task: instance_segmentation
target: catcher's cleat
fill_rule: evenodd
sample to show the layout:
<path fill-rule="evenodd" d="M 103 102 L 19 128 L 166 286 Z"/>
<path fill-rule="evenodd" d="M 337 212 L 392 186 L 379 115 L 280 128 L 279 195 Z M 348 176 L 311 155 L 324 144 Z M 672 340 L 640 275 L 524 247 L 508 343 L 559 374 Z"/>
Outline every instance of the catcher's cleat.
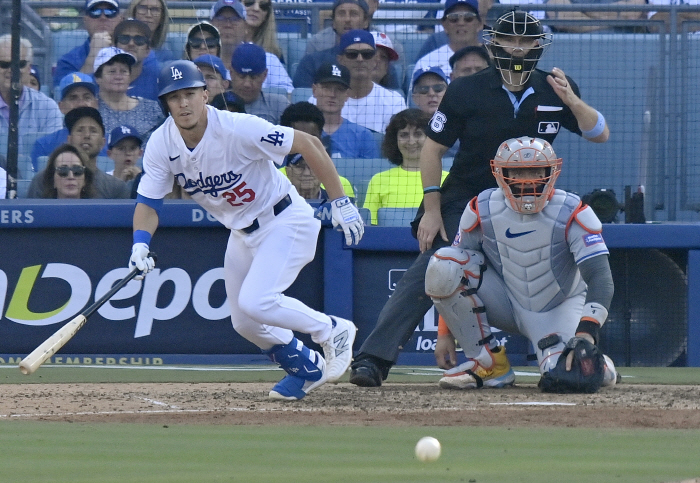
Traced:
<path fill-rule="evenodd" d="M 472 359 L 449 370 L 444 373 L 443 377 L 439 382 L 439 387 L 447 389 L 469 389 L 485 387 L 500 388 L 514 384 L 515 376 L 506 354 L 505 347 L 499 346 L 492 350 L 484 348 L 478 358 L 482 361 L 476 359 Z M 484 360 L 492 363 L 486 368 Z"/>

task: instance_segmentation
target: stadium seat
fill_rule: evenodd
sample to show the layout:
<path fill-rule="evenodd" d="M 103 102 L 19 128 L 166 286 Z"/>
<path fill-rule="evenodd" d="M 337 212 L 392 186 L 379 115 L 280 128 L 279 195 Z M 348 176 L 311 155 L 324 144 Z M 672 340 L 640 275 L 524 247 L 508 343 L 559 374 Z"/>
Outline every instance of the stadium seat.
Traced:
<path fill-rule="evenodd" d="M 377 226 L 406 227 L 410 226 L 410 222 L 415 218 L 418 208 L 403 208 L 388 207 L 384 208 L 379 208 L 377 214 Z"/>
<path fill-rule="evenodd" d="M 306 101 L 312 96 L 312 88 L 305 88 L 299 87 L 301 88 L 295 88 L 292 93 L 292 97 L 291 102 L 294 103 Z"/>
<path fill-rule="evenodd" d="M 339 174 L 348 179 L 355 189 L 356 201 L 359 206 L 363 204 L 368 185 L 370 180 L 374 174 L 396 167 L 386 159 L 382 158 L 360 159 L 362 158 L 333 158 L 333 161 Z"/>
<path fill-rule="evenodd" d="M 97 161 L 97 168 L 105 172 L 109 172 L 114 170 L 114 162 L 111 158 L 104 156 L 98 156 Z"/>
<path fill-rule="evenodd" d="M 80 29 L 78 30 L 60 30 L 51 34 L 52 48 L 51 65 L 56 65 L 59 58 L 74 48 L 84 43 L 88 36 L 87 31 Z"/>
<path fill-rule="evenodd" d="M 454 159 L 453 157 L 443 157 L 442 162 L 442 169 L 449 172 L 452 166 Z"/>
<path fill-rule="evenodd" d="M 28 189 L 31 182 L 31 178 L 29 179 L 18 179 L 17 182 L 17 197 L 20 198 L 27 198 Z"/>
<path fill-rule="evenodd" d="M 180 58 L 184 54 L 184 50 L 186 39 L 186 32 L 169 32 L 166 39 L 164 46 L 172 52 L 176 58 Z"/>
<path fill-rule="evenodd" d="M 365 225 L 370 225 L 371 223 L 371 213 L 369 209 L 365 208 L 358 208 L 359 213 Z"/>

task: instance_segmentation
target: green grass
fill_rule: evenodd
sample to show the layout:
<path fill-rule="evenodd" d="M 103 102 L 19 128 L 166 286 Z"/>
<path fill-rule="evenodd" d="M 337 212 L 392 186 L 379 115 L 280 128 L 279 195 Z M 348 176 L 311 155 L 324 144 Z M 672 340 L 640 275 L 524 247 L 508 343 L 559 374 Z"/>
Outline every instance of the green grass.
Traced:
<path fill-rule="evenodd" d="M 670 430 L 624 429 L 420 427 L 379 427 L 187 425 L 87 423 L 65 423 L 4 419 L 0 420 L 0 482 L 122 483 L 237 482 L 286 483 L 307 481 L 369 483 L 377 482 L 574 483 L 582 482 L 653 483 L 676 481 L 700 476 L 700 430 Z M 231 370 L 247 368 L 150 368 L 128 369 L 45 366 L 31 376 L 22 376 L 15 366 L 0 368 L 0 383 L 163 382 L 272 382 L 278 380 L 282 372 L 262 365 L 253 368 L 270 370 Z M 700 368 L 620 368 L 624 384 L 700 384 Z M 388 384 L 410 382 L 435 383 L 440 373 L 433 369 L 399 366 L 393 369 Z M 443 444 L 443 456 L 435 463 L 419 463 L 412 454 L 416 441 L 425 434 L 437 437 Z M 532 367 L 518 368 L 517 383 L 535 383 L 537 378 Z"/>
<path fill-rule="evenodd" d="M 673 481 L 700 476 L 700 460 L 697 456 L 700 431 L 569 429 L 450 428 L 331 427 L 175 426 L 136 424 L 92 424 L 4 421 L 0 425 L 0 482 L 98 482 L 103 483 L 154 482 L 300 482 L 304 481 L 365 483 L 418 482 L 536 483 L 587 482 L 645 483 Z M 423 435 L 436 436 L 443 444 L 443 456 L 435 463 L 420 463 L 413 456 L 414 443 Z"/>

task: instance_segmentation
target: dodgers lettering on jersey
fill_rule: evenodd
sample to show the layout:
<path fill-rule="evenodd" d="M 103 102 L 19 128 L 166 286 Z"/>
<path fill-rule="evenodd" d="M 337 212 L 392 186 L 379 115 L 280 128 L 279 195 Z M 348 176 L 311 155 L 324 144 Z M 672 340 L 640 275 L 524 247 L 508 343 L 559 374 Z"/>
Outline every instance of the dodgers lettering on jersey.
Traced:
<path fill-rule="evenodd" d="M 240 229 L 249 226 L 260 214 L 269 210 L 291 190 L 291 182 L 274 166 L 283 164 L 284 157 L 290 152 L 294 137 L 294 129 L 274 125 L 255 116 L 216 110 L 207 106 L 208 124 L 204 136 L 193 150 L 188 149 L 173 120 L 169 117 L 152 135 L 147 146 L 143 162 L 145 173 L 139 185 L 138 193 L 149 198 L 160 199 L 172 191 L 174 180 L 198 203 L 227 228 Z"/>

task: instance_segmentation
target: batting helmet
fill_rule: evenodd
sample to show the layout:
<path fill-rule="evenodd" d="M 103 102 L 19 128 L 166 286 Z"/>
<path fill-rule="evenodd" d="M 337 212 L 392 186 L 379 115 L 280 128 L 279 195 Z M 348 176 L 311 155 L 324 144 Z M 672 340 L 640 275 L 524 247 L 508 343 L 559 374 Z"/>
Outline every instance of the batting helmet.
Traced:
<path fill-rule="evenodd" d="M 165 65 L 161 70 L 157 81 L 158 89 L 158 97 L 162 100 L 162 96 L 177 90 L 198 87 L 206 87 L 206 83 L 202 74 L 198 67 L 192 62 L 187 60 L 176 60 Z"/>
<path fill-rule="evenodd" d="M 562 159 L 557 157 L 551 145 L 547 141 L 537 138 L 521 137 L 507 140 L 500 145 L 495 157 L 491 162 L 492 172 L 499 186 L 503 191 L 513 210 L 522 214 L 530 214 L 539 212 L 546 206 L 554 191 L 554 185 L 560 173 Z M 543 168 L 542 176 L 537 176 L 533 169 Z M 527 176 L 516 174 L 519 170 L 527 170 Z"/>

